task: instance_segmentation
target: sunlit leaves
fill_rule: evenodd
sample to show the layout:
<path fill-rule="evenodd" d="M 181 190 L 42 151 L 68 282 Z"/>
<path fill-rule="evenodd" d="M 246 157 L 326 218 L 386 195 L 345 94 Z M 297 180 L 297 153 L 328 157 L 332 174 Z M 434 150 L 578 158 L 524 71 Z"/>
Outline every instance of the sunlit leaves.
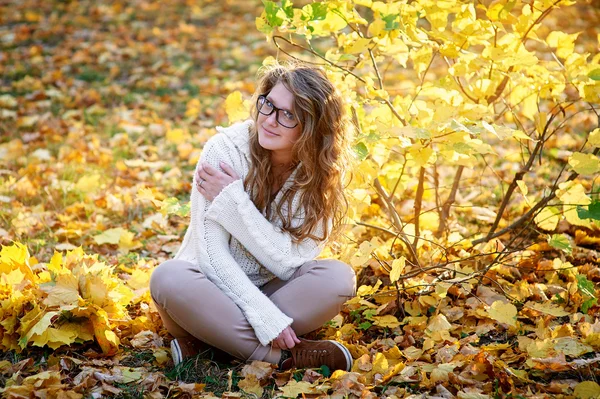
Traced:
<path fill-rule="evenodd" d="M 600 81 L 600 68 L 592 70 L 588 73 L 588 77 L 593 80 L 598 81 Z"/>
<path fill-rule="evenodd" d="M 552 247 L 562 251 L 568 254 L 571 254 L 573 250 L 572 246 L 568 238 L 563 234 L 555 234 L 548 237 L 548 244 Z"/>
<path fill-rule="evenodd" d="M 516 325 L 517 308 L 511 303 L 506 303 L 502 301 L 495 301 L 491 306 L 488 311 L 491 318 L 499 322 L 515 327 Z"/>
<path fill-rule="evenodd" d="M 390 272 L 390 281 L 393 283 L 397 281 L 399 279 L 403 272 L 405 267 L 406 259 L 405 257 L 402 257 L 398 259 L 394 259 L 392 263 L 392 268 Z"/>
<path fill-rule="evenodd" d="M 242 95 L 240 91 L 236 91 L 227 96 L 225 103 L 225 108 L 230 122 L 235 122 L 249 117 L 249 113 L 242 99 Z"/>
<path fill-rule="evenodd" d="M 549 46 L 556 48 L 556 53 L 558 57 L 562 58 L 566 58 L 573 52 L 574 48 L 574 43 L 577 38 L 578 34 L 568 34 L 563 32 L 557 31 L 551 31 L 546 40 Z"/>
<path fill-rule="evenodd" d="M 583 175 L 592 175 L 598 173 L 600 170 L 600 159 L 597 155 L 591 154 L 587 154 L 576 152 L 569 159 L 569 163 L 576 172 Z"/>
<path fill-rule="evenodd" d="M 588 141 L 591 145 L 596 147 L 600 147 L 600 128 L 596 128 L 598 129 L 595 129 L 589 134 Z"/>
<path fill-rule="evenodd" d="M 29 262 L 29 254 L 23 246 L 17 243 L 11 246 L 3 246 L 0 252 L 0 287 L 7 295 L 1 309 L 6 318 L 12 315 L 20 321 L 7 331 L 5 323 L 0 329 L 4 337 L 0 345 L 4 350 L 22 348 L 29 345 L 48 346 L 54 349 L 64 345 L 96 339 L 105 353 L 116 353 L 120 341 L 113 329 L 120 324 L 127 324 L 129 320 L 126 308 L 136 296 L 120 279 L 113 275 L 110 267 L 91 256 L 86 255 L 79 249 L 68 252 L 63 256 L 57 253 L 46 267 L 37 268 L 35 273 L 28 273 L 27 277 L 19 271 Z M 14 272 L 20 273 L 21 280 L 19 284 L 9 281 Z M 111 319 L 122 320 L 115 324 Z M 31 307 L 23 306 L 30 303 Z"/>
<path fill-rule="evenodd" d="M 550 206 L 544 208 L 538 213 L 534 219 L 535 223 L 539 228 L 544 230 L 553 231 L 557 226 L 560 219 L 560 210 L 555 207 Z"/>

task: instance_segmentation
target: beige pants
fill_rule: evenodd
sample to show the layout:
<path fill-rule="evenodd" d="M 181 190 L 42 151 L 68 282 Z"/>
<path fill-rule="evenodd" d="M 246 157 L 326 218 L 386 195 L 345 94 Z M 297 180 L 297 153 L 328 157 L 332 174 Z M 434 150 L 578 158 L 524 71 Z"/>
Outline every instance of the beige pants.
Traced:
<path fill-rule="evenodd" d="M 214 284 L 205 277 L 193 263 L 180 260 L 170 260 L 163 263 L 154 270 L 150 283 L 150 291 L 165 326 L 171 335 L 176 338 L 193 336 L 206 343 L 243 360 L 260 360 L 277 364 L 281 356 L 280 350 L 260 344 L 251 326 L 235 303 Z M 283 312 L 294 320 L 292 327 L 297 335 L 301 336 L 318 328 L 338 314 L 343 303 L 355 294 L 355 274 L 351 267 L 339 261 L 333 260 L 314 260 L 304 264 L 286 281 L 275 279 L 260 288 Z"/>

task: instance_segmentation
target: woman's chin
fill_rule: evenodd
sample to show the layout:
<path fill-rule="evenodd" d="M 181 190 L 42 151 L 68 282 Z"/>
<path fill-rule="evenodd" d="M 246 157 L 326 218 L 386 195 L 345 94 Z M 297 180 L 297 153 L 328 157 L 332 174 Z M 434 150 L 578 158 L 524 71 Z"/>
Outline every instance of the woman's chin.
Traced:
<path fill-rule="evenodd" d="M 270 139 L 266 137 L 265 137 L 261 134 L 259 134 L 258 141 L 260 145 L 263 149 L 270 150 L 278 149 L 277 148 L 276 144 Z"/>

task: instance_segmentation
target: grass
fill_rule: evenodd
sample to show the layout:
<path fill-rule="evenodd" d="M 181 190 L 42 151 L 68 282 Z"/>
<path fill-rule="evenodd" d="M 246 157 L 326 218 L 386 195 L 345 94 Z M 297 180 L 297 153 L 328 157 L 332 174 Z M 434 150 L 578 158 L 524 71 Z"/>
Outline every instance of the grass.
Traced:
<path fill-rule="evenodd" d="M 219 363 L 207 357 L 212 356 L 212 351 L 208 350 L 195 357 L 181 363 L 170 370 L 165 371 L 167 378 L 188 383 L 201 383 L 206 384 L 205 391 L 210 391 L 220 396 L 224 392 L 228 391 L 236 387 L 243 364 L 232 366 L 233 364 Z"/>
<path fill-rule="evenodd" d="M 119 361 L 122 366 L 133 367 L 147 367 L 152 364 L 155 358 L 153 352 L 150 350 L 143 350 L 141 351 L 133 350 L 128 353 L 130 354 Z"/>

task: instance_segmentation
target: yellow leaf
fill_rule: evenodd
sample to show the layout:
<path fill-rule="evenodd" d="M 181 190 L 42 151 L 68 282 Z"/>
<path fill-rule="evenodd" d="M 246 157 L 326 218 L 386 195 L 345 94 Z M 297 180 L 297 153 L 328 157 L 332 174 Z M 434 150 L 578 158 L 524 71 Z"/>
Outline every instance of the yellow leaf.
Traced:
<path fill-rule="evenodd" d="M 368 47 L 371 42 L 371 39 L 365 38 L 359 38 L 349 46 L 346 48 L 345 52 L 348 54 L 356 54 L 361 53 Z"/>
<path fill-rule="evenodd" d="M 436 154 L 431 147 L 426 147 L 420 148 L 416 146 L 410 148 L 409 152 L 412 158 L 416 165 L 421 167 L 428 166 L 436 162 L 437 157 Z"/>
<path fill-rule="evenodd" d="M 60 273 L 63 270 L 62 265 L 62 254 L 58 252 L 55 252 L 52 257 L 47 267 L 49 272 L 53 272 L 56 274 Z"/>
<path fill-rule="evenodd" d="M 395 259 L 392 263 L 392 268 L 390 272 L 390 281 L 393 283 L 397 281 L 400 277 L 405 267 L 406 258 L 402 255 L 399 259 Z"/>
<path fill-rule="evenodd" d="M 373 361 L 373 367 L 371 371 L 372 374 L 384 374 L 385 372 L 389 367 L 389 363 L 386 357 L 381 352 L 377 352 L 379 353 L 376 353 L 375 358 Z"/>
<path fill-rule="evenodd" d="M 48 312 L 42 316 L 42 317 L 27 333 L 24 338 L 25 345 L 31 338 L 34 334 L 40 335 L 51 326 L 53 317 L 57 316 L 59 312 L 55 311 L 51 312 Z"/>
<path fill-rule="evenodd" d="M 514 327 L 516 324 L 517 308 L 513 304 L 509 303 L 505 303 L 499 300 L 494 302 L 491 306 L 488 311 L 489 317 L 501 323 L 507 324 Z"/>
<path fill-rule="evenodd" d="M 574 49 L 574 43 L 577 38 L 578 33 L 573 34 L 569 34 L 562 32 L 558 30 L 553 30 L 548 36 L 546 40 L 549 46 L 557 49 L 556 53 L 558 57 L 562 58 L 566 58 L 573 53 Z"/>
<path fill-rule="evenodd" d="M 121 370 L 123 378 L 122 382 L 124 383 L 128 383 L 136 381 L 142 378 L 142 373 L 133 369 L 125 368 L 121 369 Z"/>
<path fill-rule="evenodd" d="M 374 20 L 369 26 L 368 31 L 369 35 L 375 37 L 380 37 L 386 33 L 385 29 L 386 25 L 385 21 L 379 19 Z"/>
<path fill-rule="evenodd" d="M 593 381 L 583 381 L 576 385 L 574 389 L 574 394 L 577 399 L 592 399 L 600 397 L 600 385 Z"/>
<path fill-rule="evenodd" d="M 600 171 L 600 159 L 596 155 L 592 154 L 587 154 L 576 152 L 569 157 L 568 163 L 572 166 L 574 171 L 580 174 L 585 175 L 594 175 Z"/>
<path fill-rule="evenodd" d="M 549 231 L 554 231 L 559 223 L 561 217 L 560 212 L 557 208 L 553 207 L 545 207 L 540 212 L 534 219 L 537 226 L 542 229 Z"/>
<path fill-rule="evenodd" d="M 588 205 L 591 203 L 591 199 L 588 197 L 582 184 L 571 181 L 567 181 L 559 184 L 559 188 L 556 192 L 557 197 L 565 204 L 572 205 Z"/>
<path fill-rule="evenodd" d="M 260 382 L 254 374 L 248 374 L 246 377 L 238 382 L 238 387 L 247 393 L 257 395 L 255 396 L 259 398 L 263 395 L 264 389 L 261 387 Z"/>
<path fill-rule="evenodd" d="M 27 116 L 19 117 L 17 121 L 17 126 L 23 128 L 30 128 L 35 126 L 39 120 L 40 119 L 39 115 L 31 115 Z"/>
<path fill-rule="evenodd" d="M 374 324 L 380 327 L 396 328 L 396 327 L 400 326 L 400 323 L 395 316 L 391 315 L 386 315 L 382 316 L 377 316 L 372 318 L 375 320 Z"/>
<path fill-rule="evenodd" d="M 520 130 L 515 130 L 511 132 L 511 135 L 516 139 L 526 140 L 533 141 L 533 139 Z"/>
<path fill-rule="evenodd" d="M 528 189 L 526 185 L 523 181 L 524 180 L 517 180 L 517 185 L 519 188 L 521 192 L 524 196 L 527 196 L 528 192 Z"/>
<path fill-rule="evenodd" d="M 259 361 L 254 360 L 253 362 L 244 366 L 241 372 L 242 376 L 254 375 L 260 381 L 264 380 L 272 375 L 274 370 L 272 364 L 267 362 Z"/>
<path fill-rule="evenodd" d="M 126 254 L 133 249 L 140 248 L 142 245 L 140 241 L 134 241 L 135 234 L 133 232 L 125 231 L 121 235 L 119 241 L 119 252 Z"/>
<path fill-rule="evenodd" d="M 187 103 L 186 108 L 185 116 L 188 117 L 196 117 L 200 111 L 201 106 L 200 102 L 197 98 L 193 98 Z"/>
<path fill-rule="evenodd" d="M 25 276 L 21 271 L 17 269 L 18 270 L 13 270 L 7 273 L 2 273 L 0 276 L 0 282 L 5 285 L 10 286 L 16 287 L 21 283 L 23 282 Z"/>
<path fill-rule="evenodd" d="M 116 353 L 118 349 L 119 341 L 118 337 L 116 335 L 99 316 L 93 315 L 92 320 L 94 331 L 94 335 L 104 354 L 111 355 Z"/>
<path fill-rule="evenodd" d="M 166 134 L 166 140 L 171 143 L 178 144 L 179 144 L 187 140 L 189 135 L 185 133 L 182 129 L 178 128 L 174 128 L 176 129 L 169 129 Z"/>
<path fill-rule="evenodd" d="M 39 335 L 35 335 L 32 339 L 32 344 L 40 347 L 47 346 L 53 349 L 57 349 L 64 345 L 69 345 L 75 342 L 77 338 L 77 333 L 73 329 L 53 328 L 51 327 L 46 329 L 43 333 Z"/>
<path fill-rule="evenodd" d="M 310 382 L 304 381 L 298 381 L 292 380 L 284 386 L 279 389 L 283 392 L 283 396 L 290 398 L 295 398 L 299 395 L 305 393 L 311 393 L 313 390 L 313 386 Z"/>
<path fill-rule="evenodd" d="M 525 306 L 533 309 L 543 313 L 558 317 L 566 316 L 572 314 L 566 311 L 562 308 L 556 305 L 549 301 L 542 303 L 537 303 L 529 301 L 525 305 Z"/>
<path fill-rule="evenodd" d="M 49 288 L 43 287 L 41 288 L 48 293 L 48 297 L 43 302 L 45 305 L 50 306 L 68 307 L 68 308 L 77 306 L 79 298 L 79 283 L 77 278 L 69 273 L 67 274 L 61 274 L 56 276 L 54 285 Z"/>
<path fill-rule="evenodd" d="M 426 230 L 433 231 L 437 230 L 437 229 L 439 225 L 439 217 L 438 213 L 434 212 L 428 212 L 420 215 L 419 218 L 421 229 Z"/>
<path fill-rule="evenodd" d="M 106 244 L 106 243 L 111 244 L 120 244 L 121 236 L 127 231 L 119 226 L 118 228 L 114 228 L 104 231 L 104 232 L 93 237 L 94 241 L 99 245 Z"/>
<path fill-rule="evenodd" d="M 159 365 L 163 365 L 167 363 L 169 361 L 169 357 L 167 351 L 163 349 L 159 348 L 153 348 L 153 355 Z"/>
<path fill-rule="evenodd" d="M 588 140 L 590 144 L 596 147 L 600 147 L 600 128 L 597 128 L 590 133 Z"/>
<path fill-rule="evenodd" d="M 444 315 L 440 314 L 436 315 L 437 316 L 432 317 L 426 329 L 432 332 L 445 331 L 449 330 L 452 326 Z"/>
<path fill-rule="evenodd" d="M 151 270 L 146 270 L 134 269 L 131 274 L 131 277 L 125 282 L 135 290 L 148 287 L 151 273 Z"/>
<path fill-rule="evenodd" d="M 377 283 L 373 286 L 368 285 L 370 286 L 363 285 L 358 288 L 357 293 L 358 296 L 361 297 L 370 295 L 374 293 L 378 290 L 382 283 L 381 280 L 378 279 Z"/>
<path fill-rule="evenodd" d="M 432 382 L 435 383 L 449 381 L 449 375 L 459 364 L 448 363 L 444 363 L 436 366 L 432 372 L 430 377 Z"/>
<path fill-rule="evenodd" d="M 225 102 L 225 109 L 228 116 L 230 122 L 233 122 L 245 119 L 249 117 L 249 113 L 244 105 L 241 92 L 235 91 L 228 95 Z"/>
<path fill-rule="evenodd" d="M 560 337 L 555 340 L 555 344 L 554 349 L 558 352 L 563 353 L 567 356 L 570 356 L 575 358 L 580 356 L 586 353 L 594 352 L 594 349 L 592 347 L 581 342 L 578 339 L 570 337 Z"/>
<path fill-rule="evenodd" d="M 309 23 L 313 29 L 312 33 L 316 36 L 320 36 L 329 35 L 330 33 L 339 31 L 347 26 L 346 20 L 337 14 L 333 12 L 327 12 L 325 19 L 321 20 L 314 20 Z"/>
<path fill-rule="evenodd" d="M 28 280 L 32 282 L 36 282 L 36 278 L 30 266 L 30 256 L 27 247 L 20 243 L 16 242 L 12 245 L 8 246 L 3 246 L 0 250 L 0 273 L 8 273 L 14 269 L 19 269 Z"/>
<path fill-rule="evenodd" d="M 81 177 L 78 181 L 75 186 L 76 189 L 84 193 L 90 193 L 94 192 L 99 189 L 100 179 L 100 174 L 91 174 L 93 175 L 88 175 Z"/>

